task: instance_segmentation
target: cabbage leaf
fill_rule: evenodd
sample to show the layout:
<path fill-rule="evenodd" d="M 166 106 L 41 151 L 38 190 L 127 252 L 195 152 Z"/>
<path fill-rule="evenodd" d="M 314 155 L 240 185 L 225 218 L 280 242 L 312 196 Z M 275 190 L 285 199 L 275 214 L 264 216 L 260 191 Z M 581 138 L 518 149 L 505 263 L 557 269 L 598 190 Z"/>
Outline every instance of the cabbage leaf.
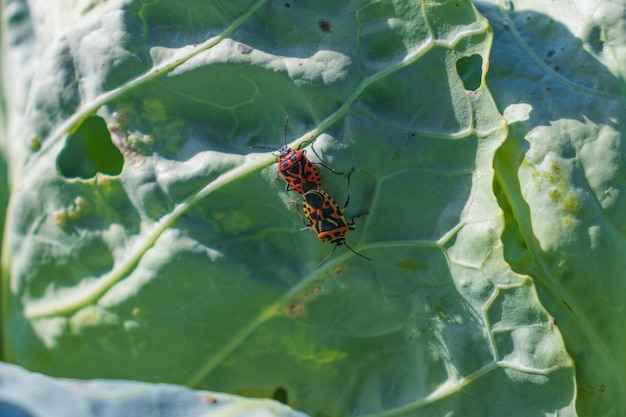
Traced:
<path fill-rule="evenodd" d="M 589 315 L 600 299 L 587 299 L 582 277 L 565 290 L 573 275 L 603 266 L 619 272 L 618 235 L 592 234 L 586 222 L 598 220 L 568 180 L 587 181 L 586 171 L 573 176 L 577 149 L 555 113 L 543 116 L 537 136 L 562 139 L 542 142 L 548 159 L 528 152 L 530 126 L 516 117 L 538 104 L 522 96 L 538 90 L 532 74 L 548 77 L 536 60 L 516 66 L 530 49 L 512 35 L 516 14 L 502 6 L 480 4 L 487 21 L 470 1 L 190 1 L 184 2 L 113 0 L 60 3 L 15 1 L 6 3 L 3 70 L 11 195 L 3 253 L 2 312 L 3 360 L 58 377 L 129 379 L 280 400 L 312 416 L 414 416 L 455 415 L 506 416 L 585 415 L 595 406 L 603 416 L 624 408 L 622 374 L 608 371 L 620 347 L 619 319 L 602 334 L 613 335 L 612 346 L 591 328 L 613 315 Z M 309 158 L 345 174 L 336 175 L 318 164 L 323 187 L 342 207 L 349 194 L 346 218 L 359 218 L 346 243 L 371 262 L 340 246 L 326 263 L 319 264 L 334 248 L 302 228 L 300 194 L 286 190 L 275 165 L 276 153 L 249 146 L 282 147 L 286 117 L 288 146 L 305 148 Z M 600 164 L 595 191 L 619 163 L 609 163 L 589 148 L 587 156 Z M 607 274 L 604 297 L 620 297 L 618 279 Z M 591 243 L 600 255 L 591 267 L 581 255 Z M 603 143 L 619 150 L 615 127 Z M 557 150 L 572 158 L 568 166 L 556 157 Z M 533 190 L 531 179 L 549 188 Z M 354 167 L 349 188 L 345 175 Z M 615 185 L 608 193 L 619 201 Z M 603 366 L 589 369 L 597 357 Z"/>

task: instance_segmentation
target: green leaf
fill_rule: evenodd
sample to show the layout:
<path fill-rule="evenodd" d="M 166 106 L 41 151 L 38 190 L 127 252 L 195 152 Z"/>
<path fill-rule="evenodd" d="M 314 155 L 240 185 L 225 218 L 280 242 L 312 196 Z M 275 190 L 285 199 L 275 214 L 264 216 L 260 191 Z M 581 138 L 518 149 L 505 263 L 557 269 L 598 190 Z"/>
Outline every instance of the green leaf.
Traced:
<path fill-rule="evenodd" d="M 23 114 L 15 110 L 9 120 L 22 144 L 41 137 L 41 147 L 26 147 L 12 162 L 19 173 L 10 208 L 8 279 L 4 284 L 5 358 L 39 372 L 79 378 L 120 378 L 173 383 L 250 396 L 276 397 L 312 415 L 401 415 L 422 416 L 464 414 L 469 408 L 478 416 L 576 415 L 574 369 L 551 315 L 541 306 L 532 278 L 514 273 L 505 260 L 501 238 L 506 221 L 493 191 L 495 153 L 508 131 L 485 83 L 493 32 L 469 1 L 423 2 L 399 1 L 372 2 L 184 2 L 152 2 L 110 1 L 85 10 L 79 21 L 40 43 L 44 54 L 29 61 L 36 67 Z M 302 197 L 286 190 L 277 174 L 274 153 L 250 151 L 250 145 L 282 146 L 284 119 L 289 116 L 289 146 L 306 148 L 309 157 L 346 173 L 354 166 L 347 217 L 364 214 L 347 237 L 349 246 L 374 260 L 368 261 L 340 246 L 325 264 L 317 266 L 333 248 L 303 228 L 293 203 Z M 348 196 L 347 180 L 320 167 L 323 189 L 341 203 Z M 122 153 L 125 163 L 117 176 L 116 151 Z"/>
<path fill-rule="evenodd" d="M 625 223 L 626 201 L 622 192 L 624 182 L 625 150 L 623 140 L 625 129 L 624 70 L 626 38 L 622 25 L 624 2 L 601 1 L 592 3 L 518 1 L 505 7 L 483 4 L 480 9 L 493 24 L 497 41 L 494 45 L 489 83 L 499 106 L 510 123 L 510 134 L 495 160 L 499 200 L 505 209 L 507 226 L 504 238 L 507 259 L 516 270 L 532 276 L 542 303 L 555 319 L 576 365 L 577 397 L 576 407 L 581 416 L 611 416 L 626 415 L 626 356 L 623 326 L 626 286 L 623 276 L 626 265 Z"/>
<path fill-rule="evenodd" d="M 140 417 L 158 415 L 164 417 L 206 416 L 211 417 L 248 417 L 252 415 L 262 417 L 305 417 L 303 413 L 296 412 L 283 405 L 271 400 L 249 399 L 225 394 L 202 391 L 194 391 L 186 388 L 164 384 L 151 384 L 128 381 L 93 380 L 91 381 L 55 379 L 27 371 L 17 366 L 0 363 L 0 376 L 4 388 L 0 392 L 0 415 L 39 417 L 45 416 L 88 417 L 97 417 L 129 415 Z"/>

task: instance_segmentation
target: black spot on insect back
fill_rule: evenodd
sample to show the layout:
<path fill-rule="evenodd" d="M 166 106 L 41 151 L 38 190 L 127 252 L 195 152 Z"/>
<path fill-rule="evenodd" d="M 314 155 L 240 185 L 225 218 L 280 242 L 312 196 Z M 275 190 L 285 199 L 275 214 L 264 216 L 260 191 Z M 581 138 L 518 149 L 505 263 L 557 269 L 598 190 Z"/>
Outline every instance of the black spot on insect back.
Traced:
<path fill-rule="evenodd" d="M 310 192 L 305 193 L 304 197 L 306 201 L 311 207 L 316 208 L 320 208 L 323 206 L 324 202 L 324 196 L 320 193 L 315 190 Z"/>

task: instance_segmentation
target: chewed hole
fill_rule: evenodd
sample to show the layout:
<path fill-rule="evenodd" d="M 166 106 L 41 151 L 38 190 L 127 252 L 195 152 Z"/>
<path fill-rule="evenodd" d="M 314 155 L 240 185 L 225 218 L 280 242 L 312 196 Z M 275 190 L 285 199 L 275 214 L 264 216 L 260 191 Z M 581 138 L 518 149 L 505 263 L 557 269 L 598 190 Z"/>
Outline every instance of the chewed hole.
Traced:
<path fill-rule="evenodd" d="M 456 65 L 457 71 L 463 83 L 466 90 L 470 91 L 474 91 L 480 87 L 482 76 L 482 56 L 475 54 L 468 57 L 464 57 L 458 60 Z"/>
<path fill-rule="evenodd" d="M 332 32 L 332 28 L 331 23 L 323 19 L 318 21 L 318 26 L 322 32 L 323 32 L 327 33 Z"/>
<path fill-rule="evenodd" d="M 125 160 L 119 149 L 112 143 L 111 135 L 103 118 L 96 116 L 90 116 L 84 120 L 75 132 L 70 135 L 64 148 L 57 159 L 57 166 L 62 175 L 69 178 L 80 178 L 87 179 L 92 178 L 98 173 L 110 175 L 120 175 Z"/>

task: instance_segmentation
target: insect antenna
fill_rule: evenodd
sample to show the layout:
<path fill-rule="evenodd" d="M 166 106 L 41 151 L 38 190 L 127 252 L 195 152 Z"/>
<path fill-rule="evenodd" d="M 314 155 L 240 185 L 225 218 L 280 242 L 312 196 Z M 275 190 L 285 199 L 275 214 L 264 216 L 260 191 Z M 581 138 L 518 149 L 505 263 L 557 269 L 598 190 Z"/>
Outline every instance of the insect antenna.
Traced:
<path fill-rule="evenodd" d="M 279 150 L 277 149 L 272 147 L 264 146 L 249 146 L 249 148 L 264 149 L 269 149 L 275 151 Z"/>
<path fill-rule="evenodd" d="M 289 117 L 289 115 L 288 114 L 285 121 L 284 134 L 284 141 L 285 147 L 287 144 L 287 137 L 286 139 L 287 133 L 287 129 Z M 274 151 L 278 151 L 279 149 L 271 147 L 265 146 L 249 146 L 249 148 L 260 149 L 269 149 Z"/>
<path fill-rule="evenodd" d="M 285 120 L 284 133 L 284 145 L 287 146 L 287 130 L 289 118 L 289 115 L 287 115 Z"/>
<path fill-rule="evenodd" d="M 318 267 L 325 263 L 334 253 L 337 248 L 336 244 L 333 249 L 330 253 L 329 255 L 328 255 L 317 265 Z"/>
<path fill-rule="evenodd" d="M 372 260 L 372 259 L 361 254 L 357 252 L 350 247 L 344 242 L 343 246 L 344 245 L 345 246 L 351 251 L 357 255 L 363 258 L 368 260 Z"/>

